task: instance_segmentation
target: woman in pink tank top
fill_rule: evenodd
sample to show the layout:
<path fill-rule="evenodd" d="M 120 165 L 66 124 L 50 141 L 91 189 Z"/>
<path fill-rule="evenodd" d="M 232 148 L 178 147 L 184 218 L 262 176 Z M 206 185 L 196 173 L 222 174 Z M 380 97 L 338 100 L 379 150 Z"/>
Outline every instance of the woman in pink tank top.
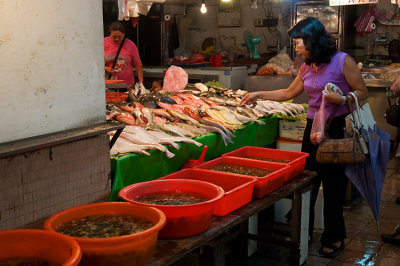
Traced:
<path fill-rule="evenodd" d="M 302 142 L 302 151 L 309 153 L 305 168 L 317 172 L 319 176 L 313 180 L 314 189 L 312 190 L 310 212 L 310 224 L 309 233 L 312 238 L 314 222 L 314 208 L 320 185 L 323 184 L 324 200 L 324 231 L 320 240 L 321 244 L 320 253 L 329 258 L 336 256 L 343 247 L 346 236 L 346 232 L 343 214 L 343 208 L 348 180 L 345 175 L 345 167 L 337 165 L 322 165 L 316 162 L 316 153 L 318 146 L 311 143 L 310 138 L 311 128 L 315 112 L 319 109 L 325 85 L 330 82 L 337 85 L 345 95 L 350 91 L 354 92 L 359 100 L 365 100 L 368 95 L 367 87 L 355 62 L 349 55 L 337 51 L 335 42 L 327 32 L 320 20 L 309 17 L 295 24 L 288 32 L 289 36 L 293 39 L 296 52 L 304 61 L 296 78 L 288 88 L 272 91 L 261 91 L 249 93 L 242 98 L 241 105 L 260 98 L 277 101 L 286 101 L 294 98 L 304 90 L 309 97 L 309 110 L 307 114 L 307 123 Z M 330 92 L 326 97 L 326 109 L 329 117 L 335 108 L 339 105 L 334 118 L 329 128 L 328 133 L 331 138 L 344 138 L 345 117 L 348 113 L 346 102 L 353 100 L 350 96 L 340 96 Z"/>

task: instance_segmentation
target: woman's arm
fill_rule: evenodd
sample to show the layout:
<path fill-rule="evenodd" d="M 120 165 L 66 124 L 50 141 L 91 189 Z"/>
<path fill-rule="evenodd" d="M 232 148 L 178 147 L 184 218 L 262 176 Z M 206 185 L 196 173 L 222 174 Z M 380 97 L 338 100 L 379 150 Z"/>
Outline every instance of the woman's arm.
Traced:
<path fill-rule="evenodd" d="M 368 90 L 365 83 L 363 79 L 360 71 L 354 60 L 350 56 L 346 56 L 344 66 L 344 76 L 347 83 L 360 101 L 367 99 L 368 95 Z M 334 93 L 330 93 L 325 96 L 327 101 L 331 103 L 340 104 L 344 104 L 350 101 L 353 101 L 353 98 L 350 96 L 343 97 L 338 95 Z"/>
<path fill-rule="evenodd" d="M 136 72 L 138 80 L 138 83 L 143 83 L 143 66 L 141 65 L 135 65 Z"/>
<path fill-rule="evenodd" d="M 345 61 L 344 70 L 344 74 L 346 81 L 353 90 L 359 101 L 362 101 L 367 99 L 368 95 L 368 90 L 364 80 L 363 79 L 360 71 L 356 63 L 350 56 L 346 56 Z"/>
<path fill-rule="evenodd" d="M 269 91 L 260 91 L 248 93 L 243 97 L 239 105 L 243 105 L 249 102 L 252 102 L 258 99 L 264 99 L 276 101 L 284 101 L 292 99 L 299 95 L 303 90 L 304 86 L 303 82 L 299 76 L 299 74 L 296 78 L 288 88 L 284 89 L 275 90 Z"/>

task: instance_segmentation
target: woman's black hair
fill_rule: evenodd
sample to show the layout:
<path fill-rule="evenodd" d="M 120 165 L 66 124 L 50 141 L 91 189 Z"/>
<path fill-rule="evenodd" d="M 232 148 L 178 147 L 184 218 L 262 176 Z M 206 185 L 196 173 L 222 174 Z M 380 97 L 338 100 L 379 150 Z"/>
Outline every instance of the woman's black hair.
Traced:
<path fill-rule="evenodd" d="M 306 65 L 307 64 L 315 63 L 318 67 L 321 63 L 329 63 L 331 57 L 337 50 L 335 41 L 333 39 L 326 31 L 323 24 L 317 19 L 313 17 L 309 17 L 296 23 L 293 27 L 288 30 L 288 33 L 291 38 L 299 38 L 303 39 L 306 49 L 309 53 L 309 57 L 305 61 Z"/>
<path fill-rule="evenodd" d="M 117 31 L 121 32 L 125 34 L 125 29 L 124 25 L 120 22 L 118 21 L 114 21 L 116 22 L 112 22 L 109 26 L 109 32 L 111 33 L 113 31 Z"/>

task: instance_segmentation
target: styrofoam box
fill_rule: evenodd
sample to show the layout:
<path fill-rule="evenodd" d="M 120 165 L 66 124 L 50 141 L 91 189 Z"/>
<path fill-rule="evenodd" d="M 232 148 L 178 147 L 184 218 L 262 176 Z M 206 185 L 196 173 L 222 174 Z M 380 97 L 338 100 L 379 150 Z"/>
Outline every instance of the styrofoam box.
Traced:
<path fill-rule="evenodd" d="M 305 120 L 297 121 L 290 121 L 280 120 L 279 123 L 279 136 L 285 138 L 297 140 L 302 140 L 303 138 L 304 131 L 306 126 L 306 122 Z"/>

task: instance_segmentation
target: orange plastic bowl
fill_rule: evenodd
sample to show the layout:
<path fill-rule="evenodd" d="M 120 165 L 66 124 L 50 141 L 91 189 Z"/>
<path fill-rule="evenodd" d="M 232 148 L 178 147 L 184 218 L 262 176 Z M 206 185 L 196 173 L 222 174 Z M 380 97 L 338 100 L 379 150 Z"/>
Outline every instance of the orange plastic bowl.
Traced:
<path fill-rule="evenodd" d="M 71 238 L 56 233 L 43 230 L 19 229 L 21 230 L 12 230 L 0 231 L 0 263 L 12 259 L 18 259 L 25 260 L 30 259 L 44 261 L 48 262 L 51 265 L 62 265 L 67 266 L 78 265 L 82 254 L 79 244 Z"/>
<path fill-rule="evenodd" d="M 154 253 L 159 230 L 165 225 L 166 221 L 165 215 L 160 211 L 155 208 L 146 207 L 123 202 L 106 202 L 84 205 L 64 210 L 48 218 L 45 223 L 44 228 L 55 232 L 58 226 L 71 220 L 78 219 L 89 216 L 106 215 L 129 215 L 138 218 L 150 221 L 155 225 L 144 231 L 135 234 L 118 237 L 106 238 L 98 238 L 68 237 L 77 241 L 82 249 L 82 257 L 80 265 L 94 265 L 98 266 L 107 265 L 143 265 L 150 261 Z M 56 234 L 62 235 L 60 232 Z"/>
<path fill-rule="evenodd" d="M 222 198 L 224 194 L 224 190 L 219 186 L 206 182 L 198 180 L 172 179 L 156 180 L 139 183 L 128 186 L 119 191 L 119 197 L 129 202 L 145 206 L 152 206 L 157 208 L 165 213 L 167 220 L 166 226 L 160 232 L 160 238 L 182 238 L 198 234 L 208 229 L 210 225 L 214 206 L 216 202 Z M 186 193 L 201 196 L 207 198 L 207 201 L 194 204 L 184 205 L 159 205 L 147 204 L 135 201 L 136 197 L 152 194 L 175 193 L 177 192 Z"/>

